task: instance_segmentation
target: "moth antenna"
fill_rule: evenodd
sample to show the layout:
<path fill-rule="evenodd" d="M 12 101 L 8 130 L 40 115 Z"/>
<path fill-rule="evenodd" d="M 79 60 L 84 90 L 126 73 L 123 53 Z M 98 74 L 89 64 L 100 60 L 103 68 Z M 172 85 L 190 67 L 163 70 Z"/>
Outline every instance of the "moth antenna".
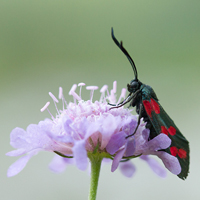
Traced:
<path fill-rule="evenodd" d="M 114 35 L 114 31 L 112 27 L 111 29 L 111 34 L 112 38 L 115 43 L 121 50 L 126 56 L 130 63 L 133 69 L 135 77 L 135 80 L 138 80 L 137 70 L 135 64 L 133 60 L 127 51 L 123 46 L 123 44 L 121 40 L 120 44 L 117 39 L 116 39 Z"/>

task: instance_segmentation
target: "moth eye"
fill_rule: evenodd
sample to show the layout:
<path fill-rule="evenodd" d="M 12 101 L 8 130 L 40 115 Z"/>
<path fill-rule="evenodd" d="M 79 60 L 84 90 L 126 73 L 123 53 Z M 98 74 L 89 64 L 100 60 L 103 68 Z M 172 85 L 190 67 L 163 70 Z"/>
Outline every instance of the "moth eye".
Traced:
<path fill-rule="evenodd" d="M 131 85 L 132 88 L 138 88 L 138 84 L 139 86 L 138 82 L 132 82 Z"/>

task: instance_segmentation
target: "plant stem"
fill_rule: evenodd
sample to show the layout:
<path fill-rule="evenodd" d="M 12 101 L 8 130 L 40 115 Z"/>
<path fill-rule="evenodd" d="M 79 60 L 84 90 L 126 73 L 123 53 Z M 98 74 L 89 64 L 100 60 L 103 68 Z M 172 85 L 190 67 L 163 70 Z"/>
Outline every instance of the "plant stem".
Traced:
<path fill-rule="evenodd" d="M 100 156 L 96 154 L 94 154 L 89 157 L 90 158 L 91 166 L 91 173 L 90 188 L 88 200 L 96 200 L 97 189 L 98 185 L 99 176 L 100 172 L 101 164 L 103 157 Z"/>

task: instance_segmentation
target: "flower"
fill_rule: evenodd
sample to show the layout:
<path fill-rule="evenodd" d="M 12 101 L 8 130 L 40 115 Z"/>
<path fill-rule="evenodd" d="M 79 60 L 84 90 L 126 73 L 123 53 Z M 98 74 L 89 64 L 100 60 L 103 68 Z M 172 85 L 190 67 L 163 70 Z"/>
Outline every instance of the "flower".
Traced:
<path fill-rule="evenodd" d="M 94 91 L 99 88 L 96 86 L 87 86 L 86 89 L 90 91 L 90 100 L 83 101 L 81 97 L 81 90 L 85 83 L 79 83 L 80 91 L 78 95 L 75 91 L 78 85 L 73 85 L 69 93 L 74 98 L 74 102 L 67 103 L 64 97 L 62 87 L 59 88 L 59 98 L 62 102 L 62 111 L 57 108 L 58 99 L 51 93 L 49 94 L 53 101 L 57 112 L 55 117 L 51 114 L 48 108 L 51 102 L 47 102 L 41 111 L 47 110 L 52 119 L 46 119 L 37 124 L 31 124 L 27 127 L 26 131 L 18 127 L 13 130 L 10 135 L 10 145 L 17 149 L 7 153 L 8 156 L 19 156 L 24 155 L 9 167 L 7 175 L 10 177 L 16 175 L 24 168 L 31 157 L 35 155 L 40 151 L 48 151 L 56 153 L 56 154 L 49 167 L 56 172 L 60 172 L 64 170 L 67 164 L 75 164 L 81 170 L 85 170 L 88 165 L 88 159 L 94 154 L 101 155 L 102 158 L 107 158 L 113 160 L 112 163 L 111 171 L 115 171 L 119 165 L 123 174 L 128 177 L 133 175 L 135 168 L 129 160 L 139 156 L 148 163 L 151 168 L 159 175 L 164 176 L 166 172 L 154 161 L 147 155 L 156 155 L 161 159 L 168 170 L 175 174 L 179 174 L 181 170 L 180 165 L 177 158 L 163 151 L 158 151 L 168 148 L 172 142 L 167 135 L 161 134 L 149 141 L 149 130 L 145 128 L 145 123 L 141 120 L 140 124 L 136 132 L 133 136 L 127 138 L 127 136 L 133 133 L 137 125 L 137 116 L 132 115 L 130 110 L 121 107 L 114 109 L 109 109 L 112 107 L 106 102 L 108 101 L 112 104 L 118 104 L 121 100 L 125 98 L 126 89 L 123 88 L 118 101 L 116 99 L 116 80 L 113 84 L 113 88 L 109 93 L 107 84 L 100 89 L 101 96 L 99 101 L 92 102 Z"/>

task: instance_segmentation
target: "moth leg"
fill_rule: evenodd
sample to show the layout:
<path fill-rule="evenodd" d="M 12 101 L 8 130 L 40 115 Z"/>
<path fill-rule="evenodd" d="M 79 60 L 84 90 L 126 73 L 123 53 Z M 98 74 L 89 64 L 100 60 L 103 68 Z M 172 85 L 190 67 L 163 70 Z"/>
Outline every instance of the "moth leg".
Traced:
<path fill-rule="evenodd" d="M 140 124 L 140 121 L 142 117 L 142 113 L 143 107 L 142 102 L 139 107 L 139 113 L 137 125 L 134 132 L 130 135 L 126 136 L 126 139 L 134 135 L 136 132 Z"/>
<path fill-rule="evenodd" d="M 126 99 L 117 105 L 113 107 L 112 106 L 109 110 L 121 107 L 126 104 L 132 100 L 137 97 L 137 96 L 140 91 L 141 90 L 137 90 L 136 92 L 132 94 L 131 92 Z M 111 105 L 113 104 L 108 104 Z"/>
<path fill-rule="evenodd" d="M 126 100 L 130 97 L 130 93 L 128 96 L 128 97 L 119 103 L 118 104 L 114 104 L 108 103 L 108 105 L 116 107 L 122 105 L 125 101 L 126 103 Z"/>
<path fill-rule="evenodd" d="M 131 92 L 127 97 L 127 98 L 122 101 L 118 104 L 112 104 L 108 103 L 108 105 L 113 106 L 115 106 L 111 108 L 117 108 L 122 106 L 131 100 L 133 98 L 129 99 L 131 95 Z"/>

